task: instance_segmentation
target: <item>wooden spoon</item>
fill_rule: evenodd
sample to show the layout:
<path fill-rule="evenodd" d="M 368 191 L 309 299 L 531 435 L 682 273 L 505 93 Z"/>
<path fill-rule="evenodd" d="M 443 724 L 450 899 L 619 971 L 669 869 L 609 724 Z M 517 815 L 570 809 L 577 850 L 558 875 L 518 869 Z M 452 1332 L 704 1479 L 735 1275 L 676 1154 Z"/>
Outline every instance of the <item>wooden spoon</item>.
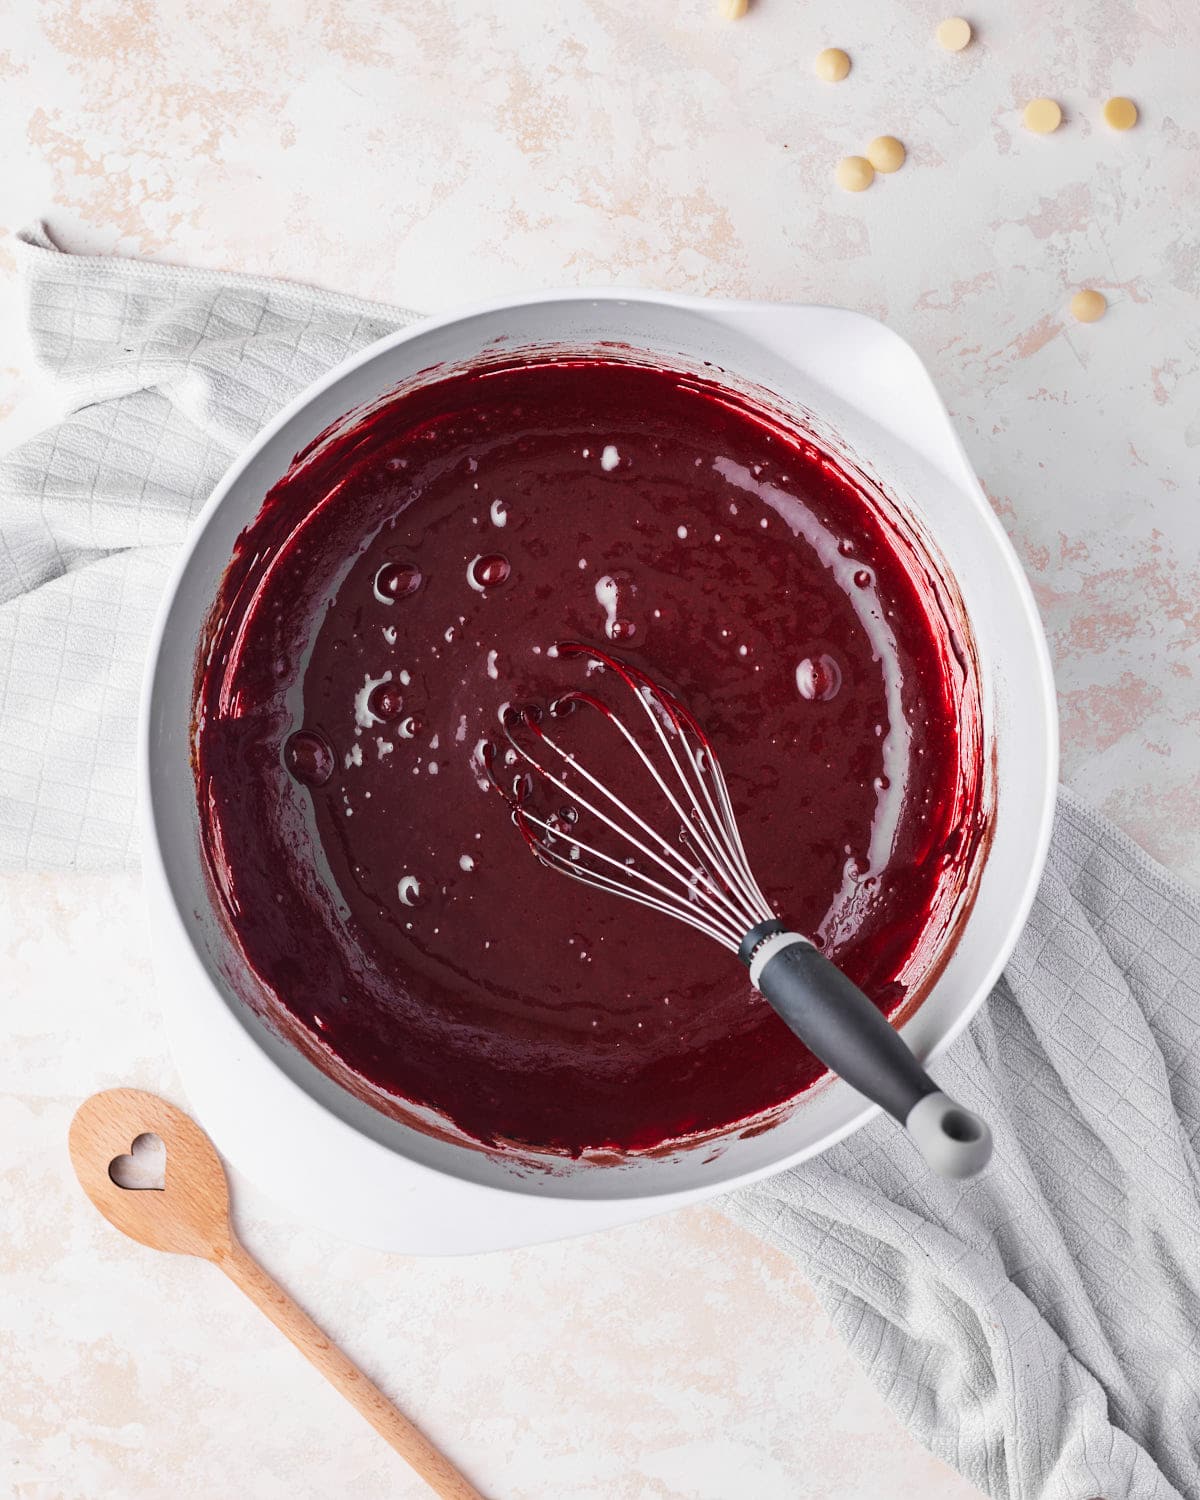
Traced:
<path fill-rule="evenodd" d="M 371 1424 L 443 1500 L 484 1500 L 483 1496 L 375 1386 L 241 1246 L 231 1224 L 227 1181 L 221 1160 L 206 1133 L 186 1114 L 160 1097 L 138 1090 L 122 1088 L 94 1094 L 78 1108 L 69 1130 L 69 1148 L 73 1166 L 82 1187 L 101 1214 L 126 1235 L 153 1249 L 198 1256 L 218 1266 Z M 156 1134 L 166 1146 L 166 1166 L 161 1188 L 138 1189 L 120 1186 L 109 1173 L 118 1158 L 130 1152 L 139 1135 Z"/>

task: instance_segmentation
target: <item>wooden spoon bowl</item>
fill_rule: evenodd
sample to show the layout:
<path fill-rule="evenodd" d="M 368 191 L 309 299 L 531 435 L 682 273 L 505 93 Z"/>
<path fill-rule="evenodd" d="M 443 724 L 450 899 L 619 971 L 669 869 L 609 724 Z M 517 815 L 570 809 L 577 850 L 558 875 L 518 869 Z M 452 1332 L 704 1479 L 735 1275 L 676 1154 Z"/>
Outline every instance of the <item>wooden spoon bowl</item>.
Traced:
<path fill-rule="evenodd" d="M 78 1108 L 69 1129 L 69 1152 L 80 1185 L 102 1215 L 123 1233 L 151 1249 L 196 1256 L 218 1265 L 280 1330 L 408 1462 L 442 1500 L 485 1500 L 482 1496 L 433 1444 L 413 1425 L 244 1249 L 232 1228 L 227 1178 L 220 1158 L 205 1132 L 183 1111 L 153 1094 L 121 1087 L 91 1096 Z M 163 1186 L 138 1189 L 119 1185 L 111 1175 L 114 1161 L 131 1152 L 139 1136 L 158 1135 L 166 1149 Z"/>
<path fill-rule="evenodd" d="M 151 1249 L 196 1256 L 218 1263 L 233 1252 L 235 1241 L 230 1218 L 228 1185 L 223 1165 L 207 1134 L 186 1114 L 164 1099 L 143 1091 L 122 1087 L 93 1095 L 78 1108 L 69 1130 L 69 1148 L 76 1175 L 93 1204 L 114 1227 Z M 109 1173 L 115 1157 L 130 1152 L 136 1139 L 144 1133 L 158 1135 L 166 1149 L 165 1179 L 162 1189 L 130 1189 L 118 1185 Z"/>

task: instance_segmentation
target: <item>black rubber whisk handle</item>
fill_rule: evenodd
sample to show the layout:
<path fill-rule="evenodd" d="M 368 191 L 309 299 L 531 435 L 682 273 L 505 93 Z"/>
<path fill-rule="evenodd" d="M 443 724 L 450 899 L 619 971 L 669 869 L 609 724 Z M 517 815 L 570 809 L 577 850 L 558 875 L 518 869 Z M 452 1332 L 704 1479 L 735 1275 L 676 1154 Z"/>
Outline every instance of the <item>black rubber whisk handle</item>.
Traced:
<path fill-rule="evenodd" d="M 904 1125 L 931 1168 L 942 1176 L 965 1179 L 985 1168 L 993 1151 L 990 1129 L 978 1115 L 957 1104 L 938 1088 L 898 1033 L 857 985 L 801 935 L 785 931 L 780 924 L 753 947 L 748 959 L 751 980 L 771 1006 L 819 1060 Z"/>

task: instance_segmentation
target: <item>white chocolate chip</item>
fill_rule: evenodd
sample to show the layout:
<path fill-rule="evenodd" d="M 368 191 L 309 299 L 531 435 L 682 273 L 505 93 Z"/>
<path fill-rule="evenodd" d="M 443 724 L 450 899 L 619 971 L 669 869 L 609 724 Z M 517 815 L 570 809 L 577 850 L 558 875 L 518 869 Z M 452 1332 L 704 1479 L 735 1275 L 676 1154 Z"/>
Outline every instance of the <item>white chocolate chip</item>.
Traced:
<path fill-rule="evenodd" d="M 1118 131 L 1128 130 L 1137 123 L 1138 117 L 1137 107 L 1132 100 L 1120 95 L 1107 100 L 1103 107 L 1103 117 L 1106 124 L 1111 128 Z"/>
<path fill-rule="evenodd" d="M 874 178 L 874 168 L 867 158 L 860 156 L 847 156 L 837 163 L 836 178 L 838 184 L 843 190 L 851 192 L 861 192 L 870 186 Z"/>
<path fill-rule="evenodd" d="M 972 28 L 966 20 L 960 17 L 952 17 L 944 20 L 937 26 L 935 34 L 938 43 L 945 51 L 958 52 L 966 48 L 972 40 Z"/>
<path fill-rule="evenodd" d="M 880 136 L 873 139 L 866 149 L 866 158 L 876 172 L 887 174 L 897 171 L 906 161 L 906 150 L 902 143 L 894 136 Z"/>
<path fill-rule="evenodd" d="M 1056 130 L 1062 122 L 1062 109 L 1056 101 L 1046 98 L 1039 98 L 1028 103 L 1023 112 L 1023 122 L 1025 127 L 1033 133 L 1048 134 Z"/>
<path fill-rule="evenodd" d="M 837 82 L 845 79 L 851 69 L 851 62 L 847 53 L 839 48 L 826 48 L 817 55 L 814 65 L 815 72 L 820 79 L 829 82 Z"/>
<path fill-rule="evenodd" d="M 1107 302 L 1103 294 L 1093 289 L 1085 289 L 1076 293 L 1071 299 L 1070 310 L 1075 320 L 1085 323 L 1091 323 L 1100 319 L 1107 310 Z"/>

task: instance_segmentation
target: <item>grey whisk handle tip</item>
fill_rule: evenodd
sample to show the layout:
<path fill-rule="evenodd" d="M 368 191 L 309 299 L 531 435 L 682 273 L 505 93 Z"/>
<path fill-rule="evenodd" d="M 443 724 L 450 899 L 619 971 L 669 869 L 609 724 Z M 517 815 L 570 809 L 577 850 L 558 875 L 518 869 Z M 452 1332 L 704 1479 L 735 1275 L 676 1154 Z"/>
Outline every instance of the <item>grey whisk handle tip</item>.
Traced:
<path fill-rule="evenodd" d="M 932 1170 L 941 1176 L 958 1179 L 970 1178 L 981 1172 L 989 1163 L 992 1153 L 992 1135 L 987 1123 L 979 1116 L 959 1105 L 941 1091 L 927 1094 L 914 1105 L 905 1121 L 905 1127 Z"/>
<path fill-rule="evenodd" d="M 948 1177 L 966 1178 L 982 1170 L 991 1156 L 991 1135 L 986 1123 L 942 1094 L 896 1030 L 855 983 L 802 936 L 790 931 L 770 931 L 755 948 L 749 964 L 750 979 L 780 1016 L 822 1062 L 906 1127 L 932 1170 Z"/>

